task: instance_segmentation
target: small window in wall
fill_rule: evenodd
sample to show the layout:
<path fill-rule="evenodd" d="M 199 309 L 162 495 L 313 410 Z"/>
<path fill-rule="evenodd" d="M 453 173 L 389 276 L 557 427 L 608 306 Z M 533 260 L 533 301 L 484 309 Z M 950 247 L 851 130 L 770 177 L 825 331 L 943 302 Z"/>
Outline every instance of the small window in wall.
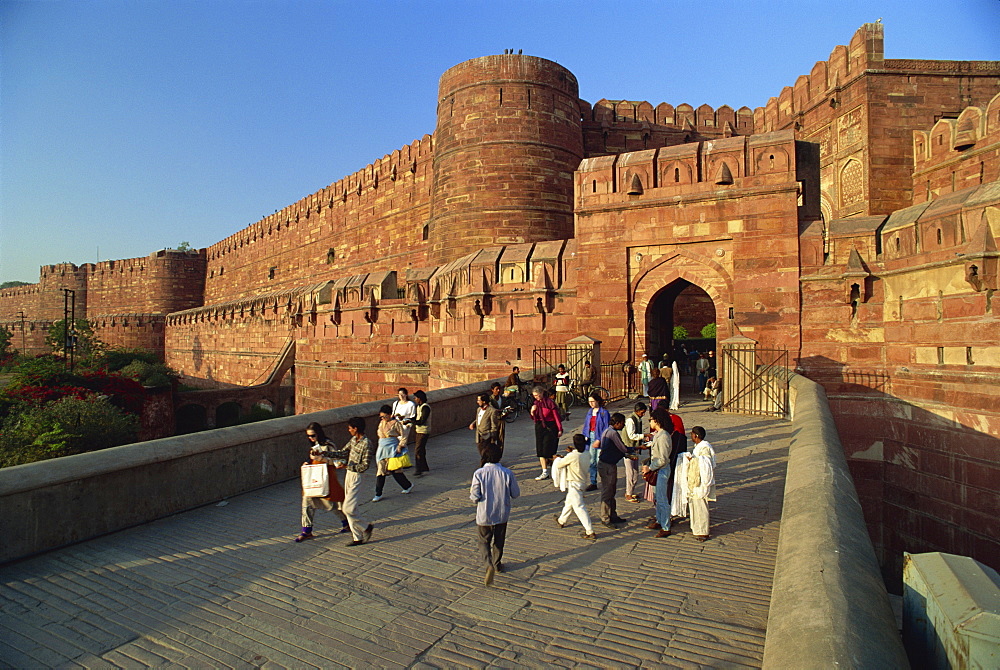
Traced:
<path fill-rule="evenodd" d="M 940 228 L 936 230 L 937 244 L 940 246 L 942 243 L 942 231 Z"/>
<path fill-rule="evenodd" d="M 328 248 L 326 259 L 326 264 L 333 264 L 335 261 L 335 248 Z"/>
<path fill-rule="evenodd" d="M 897 236 L 895 239 L 895 247 L 897 252 L 899 252 L 901 247 L 900 238 Z"/>
<path fill-rule="evenodd" d="M 268 273 L 268 278 L 272 280 L 275 278 L 276 272 L 276 267 L 270 267 Z"/>
<path fill-rule="evenodd" d="M 937 357 L 939 365 L 943 365 L 945 361 L 944 358 L 944 347 L 939 346 L 937 349 Z"/>
<path fill-rule="evenodd" d="M 674 182 L 679 182 L 680 180 L 680 173 L 679 168 L 674 167 Z"/>
<path fill-rule="evenodd" d="M 522 356 L 522 352 L 521 348 L 517 348 L 516 351 L 516 359 L 519 360 L 520 360 Z"/>
<path fill-rule="evenodd" d="M 422 240 L 426 241 L 427 240 L 429 239 L 429 226 L 430 225 L 426 224 L 422 226 Z"/>
<path fill-rule="evenodd" d="M 596 190 L 597 184 L 596 180 L 593 180 L 592 183 L 592 192 L 596 194 Z"/>
<path fill-rule="evenodd" d="M 966 347 L 966 359 L 967 365 L 974 365 L 973 351 L 972 347 Z"/>
<path fill-rule="evenodd" d="M 488 350 L 487 348 L 483 348 L 483 358 L 484 360 L 488 360 Z"/>

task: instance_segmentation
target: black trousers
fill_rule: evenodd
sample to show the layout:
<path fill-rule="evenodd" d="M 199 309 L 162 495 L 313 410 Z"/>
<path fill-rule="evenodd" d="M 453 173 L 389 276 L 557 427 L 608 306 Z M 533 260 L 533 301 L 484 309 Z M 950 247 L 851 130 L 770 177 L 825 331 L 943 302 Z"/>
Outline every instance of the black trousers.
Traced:
<path fill-rule="evenodd" d="M 404 490 L 411 488 L 411 483 L 402 471 L 403 470 L 397 470 L 395 471 L 389 471 L 399 486 Z M 383 492 L 386 479 L 386 475 L 376 475 L 376 483 L 375 496 L 381 496 Z"/>
<path fill-rule="evenodd" d="M 482 561 L 487 566 L 492 565 L 496 566 L 500 564 L 502 559 L 505 542 L 507 527 L 507 523 L 492 525 L 477 525 L 478 535 L 478 539 Z"/>
<path fill-rule="evenodd" d="M 426 433 L 416 433 L 416 441 L 414 450 L 415 462 L 415 473 L 429 472 L 429 468 L 426 459 L 426 446 L 429 435 Z"/>

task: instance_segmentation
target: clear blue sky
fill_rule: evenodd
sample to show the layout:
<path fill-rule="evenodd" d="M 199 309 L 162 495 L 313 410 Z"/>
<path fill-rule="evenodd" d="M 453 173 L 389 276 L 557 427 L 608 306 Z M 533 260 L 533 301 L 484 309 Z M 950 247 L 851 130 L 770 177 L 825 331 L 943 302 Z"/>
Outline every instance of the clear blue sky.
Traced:
<path fill-rule="evenodd" d="M 884 20 L 887 58 L 1000 59 L 1000 4 L 999 0 L 830 2 L 532 1 L 324 1 L 0 0 L 0 280 L 37 281 L 39 265 L 137 257 L 186 241 L 196 248 L 211 244 L 434 130 L 436 90 L 439 74 L 458 62 L 512 48 L 561 63 L 577 75 L 583 99 L 620 98 L 698 105 L 760 106 L 850 37 L 865 22 Z"/>

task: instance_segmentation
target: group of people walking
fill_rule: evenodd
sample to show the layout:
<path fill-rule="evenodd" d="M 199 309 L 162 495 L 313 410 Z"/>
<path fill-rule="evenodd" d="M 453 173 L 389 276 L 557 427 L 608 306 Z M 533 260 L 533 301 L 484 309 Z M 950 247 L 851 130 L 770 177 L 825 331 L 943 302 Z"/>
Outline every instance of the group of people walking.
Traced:
<path fill-rule="evenodd" d="M 562 509 L 555 519 L 558 526 L 565 529 L 574 514 L 580 522 L 585 540 L 598 539 L 584 501 L 584 493 L 600 489 L 600 524 L 612 530 L 626 522 L 617 511 L 619 467 L 624 462 L 625 500 L 631 503 L 653 502 L 653 515 L 645 525 L 658 539 L 671 535 L 671 523 L 689 517 L 693 536 L 701 542 L 709 538 L 708 501 L 715 500 L 715 453 L 701 425 L 685 434 L 683 422 L 664 402 L 650 407 L 637 402 L 629 416 L 607 410 L 599 393 L 591 393 L 582 424 L 563 454 L 556 453 L 564 429 L 563 416 L 544 386 L 533 387 L 530 413 L 534 426 L 535 446 L 541 472 L 534 480 L 550 480 L 566 495 Z M 347 421 L 350 442 L 341 450 L 328 439 L 319 423 L 310 423 L 305 432 L 311 442 L 310 463 L 327 465 L 331 477 L 328 497 L 302 497 L 302 531 L 295 541 L 311 540 L 316 509 L 334 511 L 342 520 L 341 532 L 353 534 L 349 547 L 369 542 L 375 525 L 360 516 L 361 474 L 368 470 L 373 457 L 376 463 L 375 503 L 383 498 L 385 481 L 390 474 L 405 495 L 414 487 L 402 470 L 410 466 L 408 441 L 411 430 L 416 434 L 416 476 L 429 472 L 425 455 L 431 415 L 425 392 L 417 391 L 411 400 L 406 388 L 400 388 L 395 403 L 381 406 L 375 447 L 365 435 L 365 420 L 355 416 Z M 491 391 L 477 396 L 475 415 L 468 428 L 474 432 L 480 466 L 473 474 L 469 498 L 477 505 L 476 520 L 480 555 L 486 569 L 484 584 L 491 585 L 497 572 L 504 572 L 502 559 L 512 501 L 521 494 L 514 472 L 502 464 L 506 427 Z M 336 472 L 345 471 L 342 487 Z M 654 372 L 649 380 L 663 379 Z M 688 435 L 694 447 L 688 452 Z"/>
<path fill-rule="evenodd" d="M 366 422 L 362 417 L 351 417 L 346 424 L 351 438 L 346 447 L 339 449 L 327 438 L 321 425 L 313 421 L 306 429 L 306 436 L 313 444 L 306 464 L 326 464 L 328 468 L 329 494 L 323 497 L 303 495 L 302 531 L 294 540 L 298 542 L 312 539 L 315 510 L 322 509 L 334 512 L 342 521 L 341 533 L 351 532 L 353 537 L 348 546 L 357 546 L 370 540 L 374 526 L 360 518 L 357 510 L 361 496 L 360 475 L 368 470 L 373 456 L 376 463 L 376 478 L 373 502 L 382 500 L 387 477 L 391 475 L 404 494 L 409 494 L 414 487 L 403 471 L 414 464 L 409 457 L 409 439 L 411 432 L 416 436 L 414 451 L 416 478 L 430 471 L 425 454 L 431 426 L 431 409 L 425 392 L 421 390 L 414 392 L 412 401 L 407 389 L 400 387 L 397 392 L 397 400 L 380 408 L 377 430 L 377 445 L 373 446 L 365 434 Z M 339 470 L 344 470 L 344 485 L 340 485 L 337 474 Z"/>

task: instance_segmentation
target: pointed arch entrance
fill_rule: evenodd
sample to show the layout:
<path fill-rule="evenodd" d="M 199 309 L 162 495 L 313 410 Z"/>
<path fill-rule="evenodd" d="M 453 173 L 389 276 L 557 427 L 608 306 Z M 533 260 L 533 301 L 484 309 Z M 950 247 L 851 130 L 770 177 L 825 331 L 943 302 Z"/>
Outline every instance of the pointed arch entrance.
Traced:
<path fill-rule="evenodd" d="M 648 305 L 645 316 L 645 331 L 646 353 L 659 359 L 665 353 L 674 353 L 676 344 L 674 336 L 676 327 L 680 327 L 692 338 L 699 338 L 705 326 L 716 323 L 717 308 L 711 295 L 699 286 L 683 278 L 677 278 L 665 286 L 653 296 Z"/>

